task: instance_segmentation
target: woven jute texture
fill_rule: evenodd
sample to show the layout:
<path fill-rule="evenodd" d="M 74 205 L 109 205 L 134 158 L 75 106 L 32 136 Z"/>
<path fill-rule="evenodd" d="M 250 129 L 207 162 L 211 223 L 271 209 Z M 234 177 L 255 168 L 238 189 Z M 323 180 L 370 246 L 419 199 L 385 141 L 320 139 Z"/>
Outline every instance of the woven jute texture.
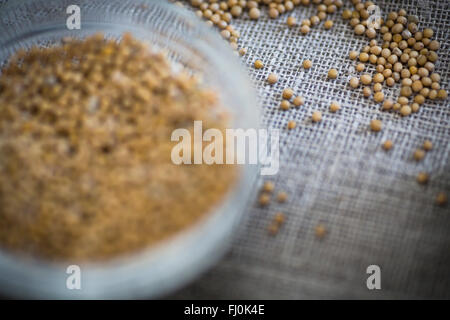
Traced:
<path fill-rule="evenodd" d="M 280 129 L 280 170 L 276 176 L 258 178 L 254 186 L 254 195 L 248 206 L 244 223 L 240 226 L 230 252 L 209 272 L 169 298 L 196 299 L 247 299 L 394 298 L 450 298 L 450 206 L 441 208 L 434 205 L 437 192 L 444 191 L 450 196 L 450 115 L 449 100 L 427 101 L 416 114 L 403 119 L 397 114 L 382 111 L 372 98 L 364 98 L 361 89 L 349 89 L 348 78 L 358 73 L 354 70 L 355 62 L 348 59 L 349 50 L 359 51 L 368 43 L 368 39 L 354 34 L 351 27 L 341 17 L 342 9 L 331 17 L 335 23 L 331 30 L 325 30 L 322 23 L 304 37 L 297 28 L 289 29 L 285 24 L 288 14 L 296 17 L 298 22 L 317 13 L 315 7 L 299 7 L 275 20 L 268 19 L 265 8 L 259 21 L 252 21 L 245 15 L 232 23 L 241 34 L 240 47 L 248 47 L 248 53 L 241 59 L 258 93 L 262 109 L 261 126 Z M 450 90 L 450 1 L 411 0 L 407 1 L 375 1 L 385 16 L 389 11 L 403 8 L 420 18 L 420 28 L 431 27 L 441 44 L 436 70 L 441 74 L 443 88 Z M 282 204 L 274 201 L 266 208 L 257 207 L 257 197 L 262 184 L 267 180 L 274 181 L 277 191 L 287 191 L 289 200 Z M 287 87 L 293 88 L 296 94 L 304 96 L 307 102 L 302 106 L 288 111 L 279 111 L 282 90 Z M 378 265 L 381 269 L 381 290 L 367 290 L 368 265 Z M 425 139 L 430 139 L 435 147 L 420 163 L 412 159 L 412 152 L 422 145 Z M 267 229 L 277 211 L 286 214 L 286 222 L 276 236 L 271 236 Z M 375 118 L 383 121 L 383 131 L 376 133 L 369 131 L 369 121 Z M 425 186 L 417 184 L 416 177 L 421 170 L 430 174 L 430 182 Z M 323 111 L 323 121 L 313 124 L 309 119 L 314 110 Z M 272 86 L 267 85 L 266 78 L 270 72 L 278 73 L 280 80 Z M 339 70 L 338 80 L 327 80 L 326 76 L 330 67 Z M 387 139 L 394 141 L 394 148 L 388 152 L 383 151 L 380 144 Z M 321 240 L 314 235 L 317 224 L 326 227 L 326 234 Z M 332 100 L 341 104 L 341 110 L 332 115 L 328 110 Z M 384 89 L 386 96 L 397 98 L 400 87 L 396 86 L 391 90 Z M 313 60 L 313 67 L 306 71 L 300 66 L 304 59 Z M 265 68 L 258 70 L 252 68 L 255 59 L 264 60 Z M 285 129 L 289 120 L 297 121 L 297 127 L 290 131 Z M 352 7 L 350 1 L 344 1 L 346 9 Z"/>
<path fill-rule="evenodd" d="M 255 199 L 248 208 L 246 223 L 241 226 L 231 251 L 216 267 L 197 281 L 172 297 L 177 298 L 261 298 L 266 299 L 333 298 L 450 298 L 450 209 L 435 206 L 435 197 L 439 191 L 450 192 L 450 112 L 448 100 L 427 101 L 417 114 L 404 118 L 394 113 L 380 112 L 380 105 L 362 96 L 362 89 L 351 89 L 348 85 L 349 77 L 356 74 L 355 63 L 348 58 L 349 51 L 362 49 L 369 41 L 366 37 L 356 36 L 348 23 L 341 18 L 342 9 L 331 17 L 335 24 L 330 31 L 325 30 L 322 23 L 305 36 L 301 35 L 299 28 L 289 29 L 286 24 L 287 15 L 292 15 L 299 21 L 315 14 L 315 7 L 299 7 L 275 20 L 268 19 L 265 9 L 257 22 L 246 17 L 235 19 L 233 23 L 241 33 L 240 46 L 248 47 L 248 54 L 242 58 L 262 102 L 262 126 L 281 129 L 280 172 L 274 177 L 260 177 L 254 187 Z M 375 1 L 385 17 L 389 11 L 403 8 L 420 18 L 420 28 L 431 27 L 441 44 L 436 70 L 442 75 L 442 88 L 449 89 L 450 67 L 450 1 Z M 274 181 L 277 190 L 286 190 L 289 195 L 288 202 L 281 204 L 274 201 L 266 208 L 256 206 L 257 192 L 265 180 Z M 305 97 L 306 103 L 299 108 L 283 112 L 279 108 L 282 90 L 288 86 Z M 381 290 L 367 290 L 368 265 L 378 265 L 381 269 Z M 269 236 L 267 228 L 277 211 L 285 212 L 287 219 L 277 236 Z M 419 164 L 411 158 L 414 150 L 422 145 L 425 139 L 432 140 L 434 148 Z M 369 131 L 369 121 L 375 118 L 382 120 L 384 129 L 378 133 Z M 419 185 L 415 179 L 420 170 L 431 174 L 428 186 Z M 323 112 L 323 122 L 313 124 L 309 118 L 315 109 Z M 315 228 L 319 223 L 326 227 L 327 235 L 320 241 L 315 235 Z M 280 79 L 274 86 L 267 85 L 266 79 L 270 71 L 278 74 Z M 326 80 L 329 68 L 336 68 L 339 72 L 338 80 Z M 332 100 L 341 104 L 341 110 L 334 115 L 328 111 Z M 397 98 L 400 89 L 397 85 L 391 90 L 384 89 L 386 96 Z M 392 150 L 385 152 L 380 146 L 388 138 L 395 144 Z M 313 67 L 306 71 L 300 66 L 304 59 L 313 60 Z M 252 67 L 255 58 L 263 60 L 266 66 L 258 70 Z M 290 131 L 285 130 L 288 120 L 297 121 L 297 128 Z M 350 1 L 345 1 L 345 8 L 352 8 Z"/>

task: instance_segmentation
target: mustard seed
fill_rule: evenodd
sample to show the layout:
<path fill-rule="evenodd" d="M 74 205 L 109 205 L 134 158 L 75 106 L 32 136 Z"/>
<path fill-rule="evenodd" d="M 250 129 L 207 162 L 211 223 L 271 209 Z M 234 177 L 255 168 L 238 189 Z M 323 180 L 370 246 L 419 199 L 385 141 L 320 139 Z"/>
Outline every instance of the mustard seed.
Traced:
<path fill-rule="evenodd" d="M 283 90 L 282 97 L 285 99 L 289 100 L 293 95 L 293 90 L 291 88 L 287 88 Z"/>
<path fill-rule="evenodd" d="M 384 99 L 384 93 L 380 91 L 381 92 L 376 92 L 374 95 L 374 100 L 377 102 L 382 102 Z"/>
<path fill-rule="evenodd" d="M 290 102 L 287 100 L 282 100 L 282 102 L 280 104 L 280 109 L 284 110 L 286 110 L 284 111 L 289 110 L 290 106 Z"/>
<path fill-rule="evenodd" d="M 331 20 L 327 20 L 324 24 L 324 28 L 327 30 L 331 29 L 333 25 L 333 21 Z"/>
<path fill-rule="evenodd" d="M 258 201 L 260 206 L 265 206 L 269 205 L 270 201 L 270 195 L 266 193 L 262 193 L 260 196 Z"/>
<path fill-rule="evenodd" d="M 358 56 L 358 52 L 354 51 L 350 51 L 349 56 L 349 57 L 351 60 L 355 60 Z"/>
<path fill-rule="evenodd" d="M 363 63 L 359 63 L 358 65 L 357 63 L 356 70 L 356 71 L 361 72 L 363 71 L 365 67 Z"/>
<path fill-rule="evenodd" d="M 353 88 L 357 88 L 359 85 L 359 79 L 355 77 L 352 77 L 349 81 L 349 85 Z"/>
<path fill-rule="evenodd" d="M 300 96 L 298 96 L 294 98 L 293 103 L 296 107 L 300 106 L 304 104 L 304 97 Z"/>
<path fill-rule="evenodd" d="M 408 116 L 410 115 L 412 111 L 410 106 L 408 105 L 403 105 L 400 110 L 400 114 L 403 116 Z"/>
<path fill-rule="evenodd" d="M 295 128 L 296 126 L 296 122 L 292 120 L 288 122 L 287 126 L 288 130 L 289 128 L 290 130 Z"/>
<path fill-rule="evenodd" d="M 338 111 L 340 109 L 340 105 L 336 102 L 332 102 L 330 106 L 330 112 L 334 113 Z"/>
<path fill-rule="evenodd" d="M 292 27 L 296 25 L 296 18 L 292 16 L 290 16 L 287 18 L 287 22 L 286 22 L 288 26 L 288 27 Z"/>
<path fill-rule="evenodd" d="M 389 150 L 393 147 L 393 144 L 391 140 L 386 140 L 383 144 L 382 146 L 384 150 L 388 151 Z"/>
<path fill-rule="evenodd" d="M 423 144 L 423 148 L 425 151 L 429 151 L 433 149 L 432 148 L 433 146 L 431 141 L 429 140 L 425 140 Z"/>
<path fill-rule="evenodd" d="M 319 111 L 315 111 L 312 113 L 312 117 L 311 117 L 313 122 L 320 122 L 322 119 L 322 113 Z"/>
<path fill-rule="evenodd" d="M 325 237 L 326 233 L 326 229 L 324 225 L 320 224 L 315 227 L 315 236 L 319 239 L 323 239 Z"/>
<path fill-rule="evenodd" d="M 310 60 L 304 60 L 303 63 L 303 67 L 304 69 L 308 69 L 312 67 L 312 61 Z"/>
<path fill-rule="evenodd" d="M 338 75 L 338 71 L 335 69 L 330 69 L 328 72 L 328 78 L 331 79 L 336 79 Z"/>
<path fill-rule="evenodd" d="M 372 90 L 368 87 L 364 87 L 363 90 L 363 94 L 365 98 L 366 96 L 366 98 L 371 96 L 372 92 Z"/>
<path fill-rule="evenodd" d="M 425 154 L 424 150 L 420 149 L 416 149 L 413 155 L 413 156 L 416 161 L 420 161 L 424 158 Z"/>
<path fill-rule="evenodd" d="M 281 203 L 283 203 L 287 201 L 288 196 L 286 192 L 282 191 L 280 191 L 277 196 L 277 201 Z"/>
<path fill-rule="evenodd" d="M 250 9 L 249 14 L 250 19 L 257 20 L 255 19 L 259 19 L 260 15 L 260 10 L 257 8 L 255 7 Z"/>
<path fill-rule="evenodd" d="M 448 200 L 447 195 L 443 192 L 439 192 L 436 198 L 436 203 L 440 206 L 445 206 L 447 204 Z"/>
<path fill-rule="evenodd" d="M 388 110 L 392 109 L 392 108 L 394 104 L 394 102 L 392 100 L 388 99 L 384 101 L 382 109 L 384 110 Z"/>
<path fill-rule="evenodd" d="M 300 29 L 300 30 L 303 35 L 307 35 L 305 34 L 309 33 L 310 29 L 311 28 L 307 25 L 302 25 Z"/>
<path fill-rule="evenodd" d="M 263 186 L 262 190 L 265 192 L 269 193 L 273 192 L 273 191 L 275 187 L 274 183 L 270 181 L 266 181 Z"/>
<path fill-rule="evenodd" d="M 427 173 L 423 172 L 419 172 L 419 173 L 416 178 L 418 183 L 420 184 L 424 184 L 428 183 L 429 177 L 429 175 Z"/>
<path fill-rule="evenodd" d="M 360 79 L 362 84 L 367 85 L 371 84 L 372 81 L 372 77 L 368 74 L 363 74 L 365 75 L 361 75 Z"/>
<path fill-rule="evenodd" d="M 256 60 L 254 63 L 254 67 L 257 69 L 259 69 L 263 68 L 264 65 L 262 61 L 260 60 Z"/>
<path fill-rule="evenodd" d="M 382 127 L 382 122 L 380 120 L 374 119 L 370 121 L 370 127 L 372 131 L 377 132 L 381 131 Z"/>
<path fill-rule="evenodd" d="M 272 73 L 270 73 L 267 79 L 267 82 L 271 85 L 275 84 L 278 80 L 278 76 L 276 74 Z"/>

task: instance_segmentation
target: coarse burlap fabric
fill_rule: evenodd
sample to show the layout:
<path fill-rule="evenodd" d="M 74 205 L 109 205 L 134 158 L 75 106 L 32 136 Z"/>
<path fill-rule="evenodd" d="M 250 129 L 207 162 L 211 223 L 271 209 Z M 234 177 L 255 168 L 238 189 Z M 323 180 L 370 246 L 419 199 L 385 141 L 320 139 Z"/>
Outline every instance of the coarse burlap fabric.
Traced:
<path fill-rule="evenodd" d="M 380 105 L 362 95 L 362 89 L 349 89 L 349 77 L 356 75 L 355 62 L 348 58 L 349 51 L 362 49 L 369 41 L 366 37 L 356 36 L 347 22 L 341 18 L 342 9 L 331 16 L 335 26 L 330 30 L 325 30 L 322 23 L 305 36 L 300 33 L 298 26 L 292 29 L 286 26 L 286 17 L 292 14 L 299 22 L 317 13 L 313 5 L 306 7 L 301 6 L 275 20 L 269 19 L 265 8 L 259 21 L 249 20 L 246 14 L 232 23 L 241 34 L 239 46 L 248 48 L 248 53 L 241 58 L 257 90 L 262 108 L 262 127 L 281 129 L 279 174 L 273 176 L 259 177 L 254 186 L 254 196 L 249 203 L 244 224 L 240 226 L 230 252 L 211 270 L 191 284 L 168 298 L 196 299 L 242 299 L 399 298 L 450 298 L 450 206 L 442 208 L 434 205 L 437 192 L 444 191 L 450 197 L 450 115 L 449 100 L 427 101 L 415 115 L 404 118 L 395 113 L 380 111 Z M 441 44 L 436 70 L 442 75 L 441 86 L 449 91 L 450 1 L 411 0 L 407 1 L 375 1 L 385 16 L 389 11 L 403 8 L 420 18 L 420 28 L 431 27 Z M 256 205 L 259 190 L 263 181 L 274 181 L 277 191 L 286 191 L 289 196 L 287 203 L 272 202 L 268 207 L 261 208 Z M 305 97 L 306 102 L 303 106 L 286 111 L 279 110 L 282 90 L 289 87 L 296 93 Z M 367 290 L 368 265 L 378 265 L 381 269 L 381 290 Z M 275 237 L 268 234 L 267 228 L 277 211 L 286 214 L 286 222 Z M 422 162 L 413 161 L 411 154 L 429 138 L 434 146 Z M 383 121 L 383 131 L 376 133 L 369 131 L 369 121 L 376 118 Z M 417 184 L 416 177 L 421 170 L 430 174 L 430 182 L 425 186 Z M 313 124 L 309 119 L 314 110 L 322 111 L 323 121 Z M 270 87 L 265 79 L 271 71 L 279 75 L 279 81 Z M 327 232 L 323 240 L 315 237 L 315 226 L 324 225 Z M 336 68 L 340 74 L 337 80 L 326 80 L 329 68 Z M 400 89 L 398 85 L 392 89 L 383 89 L 386 96 L 396 98 Z M 393 140 L 394 148 L 387 153 L 380 145 L 387 139 Z M 341 110 L 334 114 L 328 111 L 332 100 L 341 104 Z M 313 61 L 312 69 L 304 70 L 300 64 L 307 58 Z M 264 60 L 265 68 L 256 70 L 252 66 L 256 59 Z M 291 119 L 297 122 L 297 129 L 288 131 L 285 126 Z M 350 1 L 344 1 L 346 8 L 352 8 Z"/>
<path fill-rule="evenodd" d="M 363 98 L 362 88 L 350 89 L 348 79 L 357 73 L 353 67 L 357 64 L 347 57 L 351 50 L 360 51 L 370 41 L 365 37 L 355 35 L 348 23 L 341 18 L 342 9 L 331 17 L 335 24 L 331 30 L 325 30 L 322 23 L 304 37 L 297 27 L 289 29 L 285 20 L 292 14 L 299 22 L 317 13 L 313 5 L 306 7 L 301 6 L 275 20 L 267 18 L 267 10 L 262 9 L 262 18 L 254 22 L 245 15 L 232 23 L 241 34 L 240 47 L 248 47 L 248 53 L 242 58 L 257 89 L 263 110 L 262 126 L 281 129 L 279 174 L 272 177 L 260 177 L 254 187 L 254 201 L 248 206 L 246 223 L 241 226 L 231 252 L 211 271 L 172 297 L 177 298 L 262 299 L 371 298 L 450 298 L 450 209 L 437 207 L 434 202 L 438 192 L 443 191 L 450 195 L 450 110 L 448 100 L 427 100 L 418 113 L 405 118 L 391 112 L 382 112 L 372 98 Z M 420 28 L 431 27 L 441 44 L 436 70 L 442 77 L 442 87 L 449 91 L 450 1 L 412 1 L 375 1 L 386 18 L 388 12 L 402 8 L 420 18 Z M 256 205 L 258 191 L 265 180 L 274 180 L 277 190 L 287 190 L 290 199 L 282 205 L 274 201 L 265 209 Z M 305 97 L 306 103 L 299 108 L 283 111 L 279 109 L 283 88 L 292 87 L 295 93 Z M 366 269 L 370 264 L 381 267 L 381 290 L 368 290 Z M 285 212 L 287 219 L 277 236 L 269 236 L 267 228 L 277 211 Z M 413 151 L 422 145 L 425 139 L 430 139 L 434 146 L 422 162 L 412 160 Z M 369 121 L 376 118 L 382 120 L 383 130 L 377 134 L 369 131 Z M 425 186 L 418 184 L 415 177 L 421 171 L 430 173 L 430 182 Z M 315 227 L 322 223 L 328 232 L 321 241 L 315 237 Z M 314 110 L 320 110 L 324 116 L 322 122 L 314 124 L 309 119 Z M 279 81 L 272 86 L 267 85 L 266 78 L 271 71 L 279 75 Z M 340 74 L 337 80 L 326 80 L 329 68 L 336 68 Z M 395 146 L 388 152 L 382 150 L 381 143 L 390 138 Z M 386 96 L 396 98 L 400 89 L 398 85 L 391 90 L 383 89 Z M 328 111 L 332 100 L 341 104 L 341 110 L 334 114 Z M 304 59 L 311 59 L 314 67 L 305 71 L 301 65 Z M 264 60 L 265 68 L 257 70 L 252 65 L 256 59 Z M 289 120 L 297 121 L 297 128 L 290 131 L 285 129 Z M 344 1 L 346 8 L 353 8 L 350 1 Z"/>

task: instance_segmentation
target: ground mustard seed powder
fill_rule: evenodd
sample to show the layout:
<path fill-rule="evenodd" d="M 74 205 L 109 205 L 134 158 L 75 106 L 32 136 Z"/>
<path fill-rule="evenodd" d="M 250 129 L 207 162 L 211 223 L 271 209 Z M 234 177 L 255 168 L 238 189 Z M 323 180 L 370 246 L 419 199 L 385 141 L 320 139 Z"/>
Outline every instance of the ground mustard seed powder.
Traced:
<path fill-rule="evenodd" d="M 185 71 L 174 73 L 169 62 L 162 53 L 154 53 L 143 43 L 126 33 L 120 42 L 104 39 L 103 35 L 98 34 L 83 40 L 74 40 L 49 48 L 33 47 L 30 51 L 21 50 L 13 56 L 0 77 L 0 246 L 18 252 L 59 260 L 63 259 L 98 260 L 126 253 L 152 245 L 191 225 L 213 208 L 222 199 L 235 180 L 236 168 L 225 165 L 174 165 L 171 160 L 171 151 L 175 143 L 170 140 L 173 129 L 185 128 L 193 132 L 193 120 L 203 120 L 203 128 L 225 128 L 229 118 L 221 107 L 215 92 L 202 86 L 196 79 Z"/>

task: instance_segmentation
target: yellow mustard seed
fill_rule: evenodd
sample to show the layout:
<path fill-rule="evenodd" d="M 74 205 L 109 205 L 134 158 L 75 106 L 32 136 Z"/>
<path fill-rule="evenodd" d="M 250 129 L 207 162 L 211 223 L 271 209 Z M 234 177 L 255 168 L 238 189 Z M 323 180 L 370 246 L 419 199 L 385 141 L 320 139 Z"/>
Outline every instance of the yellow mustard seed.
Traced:
<path fill-rule="evenodd" d="M 441 206 L 445 206 L 447 204 L 448 200 L 447 195 L 443 192 L 439 192 L 437 196 L 436 197 L 436 201 L 437 205 Z"/>
<path fill-rule="evenodd" d="M 374 100 L 377 102 L 382 102 L 384 99 L 384 93 L 380 91 L 378 93 L 377 91 L 374 95 Z"/>
<path fill-rule="evenodd" d="M 356 60 L 356 59 L 358 56 L 358 52 L 354 51 L 350 51 L 349 56 L 350 59 L 352 60 Z"/>
<path fill-rule="evenodd" d="M 424 184 L 428 183 L 429 177 L 429 175 L 427 173 L 423 172 L 419 172 L 419 174 L 418 174 L 416 179 L 419 184 Z"/>
<path fill-rule="evenodd" d="M 356 68 L 356 71 L 360 72 L 364 71 L 365 67 L 366 66 L 362 63 L 358 63 L 360 64 L 357 64 L 355 70 Z"/>
<path fill-rule="evenodd" d="M 382 127 L 382 123 L 381 121 L 377 119 L 372 119 L 370 123 L 370 127 L 372 131 L 377 132 L 381 131 Z"/>
<path fill-rule="evenodd" d="M 357 88 L 359 85 L 359 79 L 355 77 L 352 77 L 349 81 L 349 83 L 350 87 L 355 88 Z"/>
<path fill-rule="evenodd" d="M 363 94 L 365 98 L 366 96 L 366 98 L 371 96 L 372 92 L 372 90 L 368 87 L 364 87 L 363 90 Z"/>
<path fill-rule="evenodd" d="M 322 119 L 322 113 L 319 111 L 315 111 L 312 113 L 312 117 L 311 117 L 313 122 L 320 122 Z"/>
<path fill-rule="evenodd" d="M 332 102 L 330 106 L 330 112 L 334 113 L 338 111 L 340 109 L 340 105 L 336 102 Z"/>
<path fill-rule="evenodd" d="M 261 60 L 257 60 L 254 62 L 254 66 L 256 69 L 260 69 L 264 67 L 264 65 L 262 61 Z"/>
<path fill-rule="evenodd" d="M 331 29 L 333 26 L 333 21 L 331 20 L 327 20 L 324 24 L 324 28 L 327 30 Z"/>
<path fill-rule="evenodd" d="M 274 183 L 270 181 L 266 181 L 263 185 L 262 190 L 265 192 L 269 193 L 273 192 L 273 191 L 275 187 Z"/>
<path fill-rule="evenodd" d="M 316 238 L 321 239 L 323 239 L 325 236 L 327 232 L 325 226 L 322 224 L 318 224 L 315 228 L 315 234 Z"/>
<path fill-rule="evenodd" d="M 307 25 L 305 24 L 301 26 L 300 30 L 303 35 L 305 35 L 310 32 L 310 27 Z"/>
<path fill-rule="evenodd" d="M 287 88 L 283 90 L 282 97 L 285 99 L 289 100 L 293 95 L 293 90 L 291 88 Z"/>
<path fill-rule="evenodd" d="M 390 99 L 388 99 L 384 101 L 382 109 L 385 110 L 391 110 L 394 104 L 394 102 Z"/>
<path fill-rule="evenodd" d="M 270 73 L 267 79 L 267 82 L 271 85 L 275 84 L 278 80 L 278 76 L 274 73 Z"/>
<path fill-rule="evenodd" d="M 260 206 L 265 206 L 269 205 L 270 201 L 270 195 L 266 193 L 262 193 L 259 197 L 259 200 L 258 201 Z"/>
<path fill-rule="evenodd" d="M 367 74 L 362 74 L 364 75 L 361 75 L 360 79 L 362 84 L 366 85 L 370 85 L 372 83 L 372 79 L 371 75 Z"/>
<path fill-rule="evenodd" d="M 384 150 L 388 151 L 388 150 L 392 149 L 393 145 L 393 142 L 390 140 L 386 140 L 383 144 L 382 146 Z"/>
<path fill-rule="evenodd" d="M 336 79 L 338 75 L 338 71 L 335 69 L 333 68 L 329 70 L 328 73 L 328 78 L 331 79 Z"/>
<path fill-rule="evenodd" d="M 281 212 L 276 212 L 278 213 L 275 213 L 273 220 L 273 222 L 277 223 L 279 225 L 283 224 L 285 222 L 286 218 L 285 214 Z"/>
<path fill-rule="evenodd" d="M 417 161 L 421 161 L 425 156 L 425 151 L 421 149 L 416 149 L 413 155 L 413 158 Z"/>
<path fill-rule="evenodd" d="M 423 144 L 423 148 L 425 151 L 429 151 L 432 150 L 433 146 L 431 141 L 429 140 L 425 140 Z"/>
<path fill-rule="evenodd" d="M 412 112 L 411 107 L 408 105 L 403 105 L 400 110 L 400 114 L 403 116 L 409 116 Z"/>
<path fill-rule="evenodd" d="M 290 16 L 287 18 L 287 22 L 286 22 L 289 27 L 292 27 L 296 25 L 296 18 L 292 16 Z"/>
<path fill-rule="evenodd" d="M 298 107 L 299 106 L 303 105 L 305 101 L 304 97 L 300 96 L 298 96 L 294 98 L 293 102 L 294 106 Z"/>
<path fill-rule="evenodd" d="M 310 60 L 304 60 L 303 63 L 303 67 L 304 69 L 308 69 L 312 67 L 312 61 Z"/>
<path fill-rule="evenodd" d="M 277 201 L 281 203 L 283 203 L 287 201 L 288 196 L 286 192 L 282 191 L 280 191 L 277 196 Z"/>
<path fill-rule="evenodd" d="M 289 128 L 290 130 L 295 128 L 296 126 L 296 122 L 292 120 L 288 122 L 287 126 L 288 130 Z"/>
<path fill-rule="evenodd" d="M 287 100 L 282 100 L 280 104 L 280 109 L 285 110 L 285 111 L 290 109 L 290 102 Z"/>
<path fill-rule="evenodd" d="M 259 19 L 260 15 L 260 10 L 258 8 L 254 7 L 249 10 L 249 15 L 250 19 L 255 20 Z"/>

